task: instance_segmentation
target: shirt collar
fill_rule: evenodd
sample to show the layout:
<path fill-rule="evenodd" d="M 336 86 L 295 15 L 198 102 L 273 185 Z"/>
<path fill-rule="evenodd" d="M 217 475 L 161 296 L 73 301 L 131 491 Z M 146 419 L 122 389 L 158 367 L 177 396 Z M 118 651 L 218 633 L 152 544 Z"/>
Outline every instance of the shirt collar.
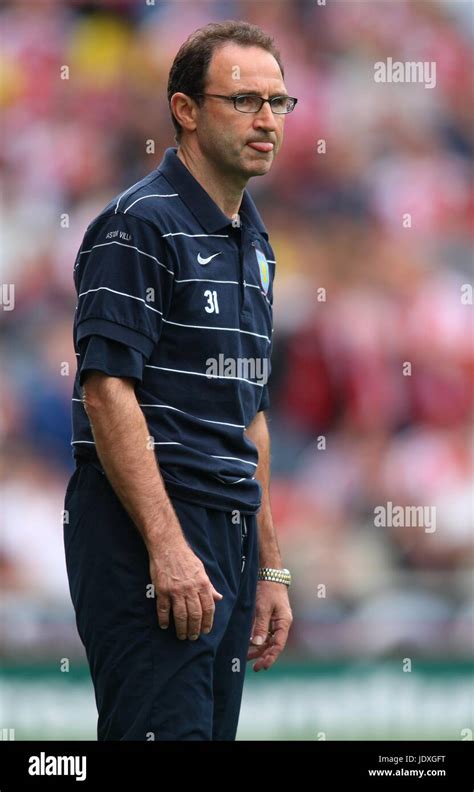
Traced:
<path fill-rule="evenodd" d="M 157 170 L 161 172 L 176 191 L 203 228 L 209 233 L 214 233 L 223 228 L 232 224 L 232 220 L 226 216 L 178 157 L 176 147 L 171 147 L 166 149 L 162 160 Z M 260 215 L 248 191 L 244 188 L 239 214 L 245 217 L 249 223 L 268 239 L 268 233 Z"/>

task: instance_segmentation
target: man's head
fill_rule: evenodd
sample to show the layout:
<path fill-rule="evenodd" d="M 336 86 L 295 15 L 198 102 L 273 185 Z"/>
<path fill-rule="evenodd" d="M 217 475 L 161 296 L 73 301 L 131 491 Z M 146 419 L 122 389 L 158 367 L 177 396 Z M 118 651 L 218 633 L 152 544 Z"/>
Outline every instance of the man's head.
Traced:
<path fill-rule="evenodd" d="M 270 168 L 283 140 L 284 115 L 274 113 L 267 102 L 258 112 L 250 113 L 237 111 L 232 101 L 202 94 L 215 94 L 229 97 L 238 94 L 252 94 L 267 98 L 287 94 L 284 82 L 284 69 L 272 39 L 258 27 L 245 22 L 228 21 L 221 24 L 212 23 L 194 32 L 182 46 L 176 56 L 170 71 L 168 85 L 168 99 L 173 122 L 176 132 L 176 142 L 184 147 L 190 147 L 222 170 L 241 180 L 266 173 Z M 273 144 L 269 151 L 260 151 L 250 145 L 253 141 Z"/>

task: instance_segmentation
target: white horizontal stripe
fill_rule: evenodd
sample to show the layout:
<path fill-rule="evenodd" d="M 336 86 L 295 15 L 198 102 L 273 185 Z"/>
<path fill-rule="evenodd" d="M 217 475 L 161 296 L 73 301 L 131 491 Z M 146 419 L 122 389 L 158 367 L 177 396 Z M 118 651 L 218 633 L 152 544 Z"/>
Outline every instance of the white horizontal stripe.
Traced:
<path fill-rule="evenodd" d="M 184 232 L 169 232 L 161 236 L 164 237 L 182 235 L 189 237 L 212 237 L 227 238 L 230 236 L 226 234 L 191 234 Z"/>
<path fill-rule="evenodd" d="M 205 326 L 200 326 L 181 323 L 175 322 L 169 320 L 163 319 L 163 322 L 176 326 L 187 327 L 195 329 L 200 329 L 222 331 L 228 331 L 241 333 L 262 338 L 266 340 L 270 344 L 270 339 L 265 335 L 260 334 L 249 331 L 242 330 L 238 328 L 219 327 Z"/>
<path fill-rule="evenodd" d="M 242 478 L 233 482 L 230 483 L 232 484 L 236 484 L 247 480 L 246 478 Z"/>
<path fill-rule="evenodd" d="M 183 414 L 193 419 L 214 424 L 227 426 L 235 428 L 244 429 L 246 428 L 245 425 L 237 425 L 225 422 L 216 421 L 208 419 L 201 418 L 197 416 L 192 415 L 178 408 L 169 405 L 161 404 L 146 404 L 140 403 L 139 406 L 142 407 L 160 408 L 173 410 Z"/>
<path fill-rule="evenodd" d="M 188 279 L 175 279 L 175 283 L 199 282 L 206 282 L 226 284 L 226 283 L 230 284 L 239 285 L 239 282 L 235 281 L 225 280 L 219 280 L 204 278 L 192 278 Z"/>
<path fill-rule="evenodd" d="M 233 428 L 246 429 L 245 425 L 238 425 L 226 422 L 217 421 L 209 419 L 205 419 L 188 413 L 171 405 L 159 404 L 138 403 L 140 407 L 145 408 L 167 409 L 178 412 L 190 418 L 204 422 Z M 84 407 L 85 406 L 83 400 L 73 397 L 71 401 L 79 403 Z"/>
<path fill-rule="evenodd" d="M 243 462 L 243 463 L 251 465 L 257 468 L 257 463 L 253 463 L 249 461 L 244 459 L 227 456 L 215 455 L 210 455 L 214 458 L 224 459 L 229 460 L 234 460 Z"/>
<path fill-rule="evenodd" d="M 270 306 L 271 308 L 271 303 L 261 286 L 254 284 L 252 284 L 245 282 L 245 286 L 253 288 L 255 288 L 260 291 L 260 292 L 266 301 Z"/>
<path fill-rule="evenodd" d="M 176 194 L 151 194 L 139 197 L 134 201 L 124 210 L 124 214 L 126 213 L 138 202 L 145 199 L 158 197 L 163 198 L 178 197 L 178 193 L 174 193 Z"/>
<path fill-rule="evenodd" d="M 211 279 L 203 278 L 191 278 L 189 279 L 175 279 L 175 283 L 202 282 L 220 283 L 223 284 L 240 285 L 238 281 L 224 280 Z M 268 304 L 271 306 L 271 303 L 267 296 L 264 292 L 261 286 L 257 284 L 252 284 L 245 282 L 243 286 L 254 288 L 258 290 L 262 295 Z"/>
<path fill-rule="evenodd" d="M 139 181 L 138 181 L 126 190 L 119 196 L 115 209 L 115 214 L 117 213 L 120 201 L 123 197 L 133 189 L 139 185 L 142 180 L 141 178 Z"/>
<path fill-rule="evenodd" d="M 141 250 L 135 246 L 123 243 L 116 241 L 112 241 L 107 243 L 100 243 L 94 246 L 90 249 L 80 252 L 79 255 L 81 255 L 89 253 L 96 248 L 112 245 L 117 245 L 136 250 L 140 254 L 152 259 L 159 265 L 172 275 L 174 276 L 174 272 L 168 268 L 154 256 Z"/>
<path fill-rule="evenodd" d="M 254 386 L 263 387 L 263 384 L 259 383 L 253 382 L 244 378 L 228 376 L 213 375 L 199 372 L 188 371 L 186 370 L 181 370 L 147 364 L 146 363 L 145 368 L 149 368 L 168 371 L 171 372 L 205 377 L 209 379 L 219 379 L 234 380 L 243 381 Z"/>
<path fill-rule="evenodd" d="M 276 263 L 276 260 L 273 260 L 267 259 L 267 262 L 272 263 Z"/>
<path fill-rule="evenodd" d="M 165 441 L 161 442 L 154 442 L 153 445 L 182 445 L 181 443 L 173 441 Z M 90 441 L 81 440 L 77 441 L 72 441 L 71 445 L 76 444 L 84 443 L 87 444 L 91 444 L 95 445 L 95 441 Z"/>
<path fill-rule="evenodd" d="M 118 295 L 127 297 L 142 302 L 145 306 L 147 308 L 162 315 L 162 312 L 157 309 L 152 308 L 144 299 L 136 296 L 114 290 L 104 286 L 91 289 L 79 294 L 78 297 L 80 298 L 92 292 L 96 292 L 100 290 L 105 290 Z"/>
<path fill-rule="evenodd" d="M 258 464 L 243 459 L 234 457 L 217 455 L 208 455 L 213 458 L 217 458 L 219 459 L 239 461 L 257 468 Z M 153 443 L 153 445 L 177 445 L 182 446 L 183 444 L 178 442 L 172 441 L 158 441 Z M 72 441 L 70 445 L 79 444 L 91 444 L 95 445 L 95 441 L 78 440 L 80 441 Z M 231 483 L 235 484 L 247 479 L 243 478 Z"/>

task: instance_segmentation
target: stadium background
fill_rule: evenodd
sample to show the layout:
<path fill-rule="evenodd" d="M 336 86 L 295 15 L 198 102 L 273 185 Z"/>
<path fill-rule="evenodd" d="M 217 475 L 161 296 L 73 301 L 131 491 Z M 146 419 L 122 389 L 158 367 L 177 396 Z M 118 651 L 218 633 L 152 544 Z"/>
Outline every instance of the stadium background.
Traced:
<path fill-rule="evenodd" d="M 471 283 L 472 197 L 469 169 L 473 151 L 472 76 L 473 5 L 469 2 L 327 0 L 325 7 L 314 0 L 70 3 L 6 1 L 0 15 L 2 38 L 0 53 L 3 283 L 15 285 L 15 310 L 1 310 L 2 344 L 2 527 L 0 548 L 2 652 L 1 726 L 14 730 L 14 739 L 95 739 L 95 708 L 84 653 L 77 636 L 64 568 L 61 515 L 65 486 L 72 469 L 70 442 L 70 400 L 75 363 L 70 334 L 75 302 L 71 272 L 85 226 L 112 196 L 156 167 L 166 146 L 175 145 L 166 100 L 166 77 L 177 48 L 192 30 L 211 21 L 238 18 L 258 24 L 273 35 L 283 55 L 288 92 L 300 98 L 295 113 L 286 120 L 285 144 L 269 176 L 249 182 L 276 251 L 275 330 L 270 419 L 273 447 L 273 507 L 285 563 L 295 576 L 290 593 L 295 620 L 284 657 L 265 675 L 248 670 L 239 739 L 472 739 L 472 384 L 473 380 L 472 307 L 461 299 L 464 284 Z M 437 86 L 374 83 L 374 62 L 388 59 L 437 62 Z M 436 506 L 436 530 L 374 526 L 374 507 L 387 504 Z M 403 214 L 412 213 L 413 228 L 403 227 Z M 405 361 L 412 363 L 412 376 L 402 375 Z"/>

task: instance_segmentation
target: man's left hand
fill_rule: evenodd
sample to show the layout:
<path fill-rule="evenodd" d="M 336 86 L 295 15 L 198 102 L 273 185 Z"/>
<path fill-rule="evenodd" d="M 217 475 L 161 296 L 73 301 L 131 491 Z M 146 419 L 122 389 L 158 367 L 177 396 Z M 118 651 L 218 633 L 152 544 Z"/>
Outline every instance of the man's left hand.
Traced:
<path fill-rule="evenodd" d="M 254 671 L 266 670 L 271 667 L 285 647 L 293 618 L 288 596 L 287 586 L 283 584 L 269 581 L 258 581 L 257 585 L 255 614 L 247 660 L 258 658 L 253 668 Z"/>

